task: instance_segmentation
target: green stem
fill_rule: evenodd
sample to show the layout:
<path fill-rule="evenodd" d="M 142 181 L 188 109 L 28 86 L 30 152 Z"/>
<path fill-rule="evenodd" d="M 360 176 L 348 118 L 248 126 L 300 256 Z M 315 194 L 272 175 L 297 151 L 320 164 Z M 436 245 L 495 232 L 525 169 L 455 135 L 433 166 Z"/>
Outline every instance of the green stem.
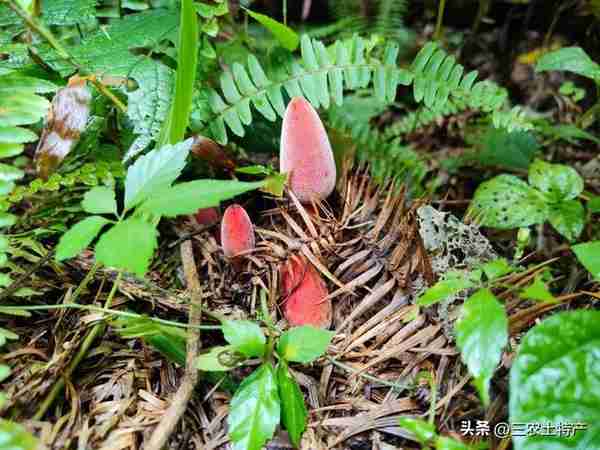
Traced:
<path fill-rule="evenodd" d="M 150 317 L 135 313 L 104 308 L 90 305 L 72 304 L 61 304 L 57 305 L 18 306 L 20 305 L 0 307 L 0 313 L 10 314 L 16 310 L 34 311 L 39 310 L 68 309 L 77 309 L 95 312 L 100 312 L 116 316 L 134 318 L 146 318 L 152 321 L 160 324 L 182 328 L 194 328 L 208 330 L 221 330 L 221 325 L 203 325 L 192 327 L 190 325 L 159 318 Z"/>
<path fill-rule="evenodd" d="M 393 388 L 395 392 L 400 393 L 410 388 L 410 385 L 406 384 L 396 383 L 385 380 L 380 379 L 367 373 L 363 373 L 356 369 L 343 363 L 342 363 L 327 355 L 325 357 L 333 364 L 349 372 L 359 376 L 367 380 L 387 386 Z"/>
<path fill-rule="evenodd" d="M 436 22 L 436 26 L 434 36 L 434 40 L 435 40 L 439 41 L 441 38 L 442 26 L 445 7 L 445 0 L 439 0 L 438 13 Z"/>
<path fill-rule="evenodd" d="M 83 342 L 76 355 L 71 362 L 63 375 L 54 385 L 52 389 L 39 408 L 33 418 L 33 420 L 40 420 L 54 401 L 64 388 L 66 379 L 71 377 L 72 374 L 86 355 L 93 342 L 98 336 L 104 332 L 105 328 L 105 324 L 101 322 L 93 326 L 85 337 Z M 108 309 L 111 305 L 122 276 L 122 272 L 120 270 L 105 303 L 104 308 Z"/>

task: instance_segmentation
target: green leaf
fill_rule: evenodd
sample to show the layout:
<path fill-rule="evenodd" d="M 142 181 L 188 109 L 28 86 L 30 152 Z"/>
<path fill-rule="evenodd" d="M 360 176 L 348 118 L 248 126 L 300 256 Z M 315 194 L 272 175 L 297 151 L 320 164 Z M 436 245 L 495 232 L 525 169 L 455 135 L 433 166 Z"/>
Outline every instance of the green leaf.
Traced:
<path fill-rule="evenodd" d="M 5 345 L 7 340 L 16 340 L 18 339 L 18 335 L 9 330 L 0 327 L 0 347 L 4 346 Z"/>
<path fill-rule="evenodd" d="M 244 182 L 229 180 L 196 180 L 190 182 L 180 183 L 172 187 L 166 188 L 152 196 L 142 205 L 143 210 L 150 212 L 154 214 L 169 217 L 186 214 L 193 214 L 199 209 L 217 206 L 223 201 L 249 191 L 254 190 L 263 186 L 265 182 Z"/>
<path fill-rule="evenodd" d="M 108 267 L 112 267 L 135 273 L 142 277 L 147 271 L 157 244 L 157 233 L 155 226 L 137 218 L 129 218 L 117 224 L 101 236 L 95 248 L 97 261 Z"/>
<path fill-rule="evenodd" d="M 231 345 L 227 346 L 219 346 L 213 347 L 207 352 L 199 355 L 196 360 L 196 366 L 199 370 L 206 371 L 227 371 L 233 369 L 238 365 L 239 359 L 235 357 L 236 349 Z"/>
<path fill-rule="evenodd" d="M 106 213 L 117 214 L 117 207 L 114 190 L 104 186 L 97 186 L 85 193 L 82 203 L 82 207 L 86 212 L 94 214 L 102 214 Z"/>
<path fill-rule="evenodd" d="M 0 127 L 0 143 L 6 143 L 17 144 L 36 141 L 38 136 L 34 133 L 26 129 L 17 127 Z"/>
<path fill-rule="evenodd" d="M 553 427 L 549 433 L 532 433 L 513 435 L 514 450 L 537 450 L 550 448 L 554 450 L 593 449 L 600 448 L 600 435 L 598 427 L 600 423 L 600 390 L 598 386 L 598 367 L 600 360 L 600 311 L 580 310 L 554 314 L 531 329 L 522 340 L 510 372 L 509 419 L 511 423 L 549 423 Z M 560 424 L 584 424 L 584 428 L 575 432 L 573 436 L 567 436 L 554 429 Z"/>
<path fill-rule="evenodd" d="M 596 241 L 593 241 L 572 246 L 572 249 L 579 261 L 592 275 L 596 280 L 600 281 L 600 240 Z"/>
<path fill-rule="evenodd" d="M 544 281 L 544 277 L 542 274 L 538 274 L 535 278 L 533 283 L 526 287 L 520 292 L 520 296 L 526 299 L 530 299 L 547 302 L 556 302 L 556 299 L 548 289 Z"/>
<path fill-rule="evenodd" d="M 556 202 L 575 199 L 583 191 L 584 185 L 582 177 L 578 174 L 576 170 L 569 166 L 560 164 L 551 164 L 538 159 L 529 167 L 529 183 L 534 187 L 545 193 L 550 201 Z"/>
<path fill-rule="evenodd" d="M 10 375 L 11 371 L 10 367 L 6 365 L 2 364 L 0 366 L 0 382 L 4 381 Z"/>
<path fill-rule="evenodd" d="M 536 72 L 549 71 L 568 71 L 596 80 L 600 80 L 600 66 L 593 61 L 580 47 L 566 47 L 546 54 L 540 58 L 535 68 Z"/>
<path fill-rule="evenodd" d="M 434 424 L 428 422 L 420 419 L 409 417 L 399 417 L 399 425 L 413 434 L 418 442 L 424 444 L 434 439 L 437 435 Z"/>
<path fill-rule="evenodd" d="M 285 360 L 280 360 L 276 370 L 277 382 L 279 390 L 279 395 L 281 403 L 281 420 L 283 425 L 288 432 L 291 442 L 295 447 L 299 447 L 301 438 L 306 426 L 308 413 L 305 404 L 303 395 L 296 381 L 290 374 Z"/>
<path fill-rule="evenodd" d="M 504 129 L 498 129 L 490 126 L 481 139 L 479 150 L 475 155 L 478 162 L 487 166 L 503 166 L 513 168 L 527 169 L 534 155 L 539 151 L 540 147 L 534 136 L 530 132 L 520 131 L 509 132 Z"/>
<path fill-rule="evenodd" d="M 290 51 L 296 50 L 300 42 L 300 38 L 292 29 L 281 23 L 263 14 L 257 13 L 245 8 L 245 11 L 253 18 L 264 26 L 277 40 L 281 45 L 283 47 Z"/>
<path fill-rule="evenodd" d="M 173 145 L 168 145 L 152 151 L 138 158 L 133 165 L 129 167 L 125 182 L 125 208 L 130 209 L 154 194 L 168 187 L 177 179 L 184 167 L 193 140 L 191 138 L 187 140 Z"/>
<path fill-rule="evenodd" d="M 93 240 L 104 226 L 110 222 L 106 218 L 99 216 L 91 216 L 79 222 L 72 227 L 65 233 L 61 237 L 57 246 L 55 257 L 56 261 L 60 261 L 74 257 L 81 253 Z"/>
<path fill-rule="evenodd" d="M 589 199 L 586 204 L 586 207 L 589 212 L 593 214 L 600 213 L 600 196 L 594 196 L 590 198 Z"/>
<path fill-rule="evenodd" d="M 36 450 L 39 444 L 37 439 L 30 434 L 21 424 L 4 419 L 0 419 L 0 447 L 4 450 Z"/>
<path fill-rule="evenodd" d="M 497 278 L 501 277 L 514 271 L 516 269 L 511 266 L 505 258 L 499 258 L 492 261 L 486 263 L 481 266 L 481 268 L 485 274 L 488 280 L 494 280 Z"/>
<path fill-rule="evenodd" d="M 474 383 L 485 406 L 489 405 L 489 385 L 494 372 L 500 361 L 502 352 L 508 341 L 508 320 L 504 307 L 488 289 L 481 289 L 471 296 L 465 303 L 463 307 L 462 315 L 455 327 L 457 344 L 461 352 L 462 359 L 475 379 Z"/>
<path fill-rule="evenodd" d="M 473 450 L 473 447 L 467 445 L 455 439 L 445 436 L 438 436 L 435 442 L 435 450 Z M 480 448 L 487 448 L 487 446 L 483 447 L 477 447 Z"/>
<path fill-rule="evenodd" d="M 260 450 L 267 441 L 273 436 L 275 429 L 280 421 L 280 402 L 276 380 L 273 369 L 269 363 L 265 363 L 258 368 L 243 381 L 230 402 L 230 411 L 227 421 L 229 429 L 229 435 L 233 450 Z"/>
<path fill-rule="evenodd" d="M 264 354 L 266 343 L 266 337 L 257 323 L 246 320 L 224 320 L 222 323 L 222 330 L 226 341 L 230 344 L 237 350 L 249 357 L 260 357 Z"/>
<path fill-rule="evenodd" d="M 48 24 L 65 26 L 66 25 L 74 25 L 83 23 L 93 21 L 95 17 L 95 7 L 98 0 L 54 0 L 46 2 L 42 2 L 42 12 L 41 16 L 44 22 Z"/>
<path fill-rule="evenodd" d="M 576 240 L 580 235 L 585 225 L 586 219 L 585 209 L 581 203 L 577 200 L 567 200 L 549 206 L 549 221 L 554 228 L 562 235 L 570 241 Z"/>
<path fill-rule="evenodd" d="M 481 280 L 482 270 L 475 270 L 471 272 L 457 270 L 448 272 L 444 276 L 444 278 L 436 283 L 419 296 L 416 303 L 421 306 L 430 306 L 448 297 L 466 289 L 474 287 Z"/>
<path fill-rule="evenodd" d="M 504 229 L 509 229 L 529 226 L 535 224 L 542 223 L 548 218 L 548 208 L 544 196 L 525 182 L 515 176 L 506 174 L 497 176 L 483 183 L 477 188 L 470 206 L 468 215 L 478 221 L 481 225 Z"/>
<path fill-rule="evenodd" d="M 277 344 L 277 351 L 281 357 L 288 361 L 304 363 L 310 363 L 325 353 L 329 344 L 336 332 L 321 329 L 310 326 L 300 326 L 291 328 L 282 334 Z"/>
<path fill-rule="evenodd" d="M 175 144 L 183 139 L 188 126 L 191 112 L 193 87 L 197 71 L 198 47 L 198 21 L 192 0 L 182 0 L 181 4 L 177 59 L 177 68 L 175 86 L 175 92 L 168 118 L 161 132 L 161 137 L 159 141 L 159 146 L 170 143 Z"/>

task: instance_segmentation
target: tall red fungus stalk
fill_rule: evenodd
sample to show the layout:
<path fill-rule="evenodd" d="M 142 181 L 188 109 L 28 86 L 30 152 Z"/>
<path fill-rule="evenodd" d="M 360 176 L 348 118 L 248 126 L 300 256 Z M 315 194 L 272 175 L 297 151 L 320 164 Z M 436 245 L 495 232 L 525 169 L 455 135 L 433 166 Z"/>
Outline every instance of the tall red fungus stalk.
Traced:
<path fill-rule="evenodd" d="M 326 131 L 317 113 L 308 101 L 301 97 L 294 97 L 288 105 L 283 120 L 280 148 L 280 171 L 288 174 L 289 187 L 300 202 L 307 205 L 324 200 L 333 192 L 336 182 L 336 170 L 334 157 Z M 284 314 L 290 325 L 294 326 L 307 325 L 326 328 L 330 326 L 332 315 L 332 306 L 328 296 L 327 286 L 315 267 L 303 257 L 291 256 L 280 268 L 281 294 L 284 301 Z"/>
<path fill-rule="evenodd" d="M 247 213 L 243 207 L 237 204 L 233 204 L 225 210 L 221 224 L 221 241 L 224 254 L 229 258 L 235 258 L 242 253 L 252 250 L 255 246 L 255 235 L 253 225 Z"/>

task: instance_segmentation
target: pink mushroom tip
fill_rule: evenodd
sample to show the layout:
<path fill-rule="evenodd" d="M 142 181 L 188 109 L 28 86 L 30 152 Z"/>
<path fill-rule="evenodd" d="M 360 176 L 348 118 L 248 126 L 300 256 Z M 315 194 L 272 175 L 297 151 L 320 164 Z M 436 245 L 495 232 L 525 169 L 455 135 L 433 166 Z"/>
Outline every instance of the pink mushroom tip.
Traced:
<path fill-rule="evenodd" d="M 329 196 L 335 188 L 336 180 L 336 169 L 334 157 L 326 131 L 317 113 L 310 103 L 302 97 L 294 97 L 288 105 L 284 115 L 281 137 L 280 150 L 280 172 L 288 173 L 290 189 L 302 203 L 309 203 L 322 200 Z"/>
<path fill-rule="evenodd" d="M 243 207 L 237 204 L 230 206 L 225 210 L 221 224 L 221 241 L 225 256 L 232 258 L 239 254 L 253 249 L 255 245 L 254 227 L 247 213 Z"/>

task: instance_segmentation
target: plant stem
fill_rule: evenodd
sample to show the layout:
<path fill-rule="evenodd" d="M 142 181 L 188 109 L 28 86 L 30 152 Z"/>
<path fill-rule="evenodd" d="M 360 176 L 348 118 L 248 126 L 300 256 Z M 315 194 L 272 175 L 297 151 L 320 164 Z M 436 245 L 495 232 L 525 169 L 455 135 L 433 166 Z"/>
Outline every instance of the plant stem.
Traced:
<path fill-rule="evenodd" d="M 84 73 L 83 69 L 75 60 L 70 53 L 66 50 L 55 36 L 35 18 L 30 15 L 19 6 L 15 0 L 0 0 L 0 3 L 4 3 L 20 17 L 21 17 L 30 29 L 41 36 L 44 39 L 54 48 L 61 58 L 65 60 L 75 67 L 79 72 Z M 94 77 L 88 77 L 91 82 L 103 95 L 110 99 L 121 112 L 126 112 L 127 108 L 119 99 L 100 82 Z"/>
<path fill-rule="evenodd" d="M 436 22 L 436 26 L 434 34 L 434 40 L 435 40 L 439 41 L 441 39 L 442 27 L 444 13 L 445 7 L 445 0 L 439 0 L 438 13 Z"/>
<path fill-rule="evenodd" d="M 148 442 L 144 447 L 144 450 L 160 450 L 164 447 L 184 412 L 191 397 L 199 377 L 195 363 L 200 345 L 200 331 L 195 327 L 201 322 L 202 300 L 202 289 L 198 277 L 192 244 L 189 240 L 181 243 L 181 257 L 185 275 L 187 287 L 190 292 L 190 303 L 189 324 L 194 327 L 188 331 L 186 364 L 184 376 L 180 386 L 175 394 L 169 407 L 154 430 Z"/>
<path fill-rule="evenodd" d="M 409 384 L 401 384 L 392 382 L 385 380 L 380 379 L 374 376 L 364 373 L 359 372 L 358 370 L 352 367 L 338 361 L 331 357 L 327 355 L 325 357 L 333 364 L 349 372 L 359 376 L 373 382 L 381 384 L 393 388 L 395 392 L 400 393 L 410 388 Z"/>
<path fill-rule="evenodd" d="M 283 21 L 284 25 L 287 25 L 287 0 L 283 0 Z"/>
<path fill-rule="evenodd" d="M 109 309 L 90 305 L 72 304 L 60 304 L 56 305 L 47 305 L 25 306 L 16 305 L 10 306 L 0 306 L 0 313 L 10 314 L 14 310 L 36 311 L 37 310 L 70 309 L 77 309 L 95 312 L 100 312 L 116 316 L 135 318 L 146 318 L 151 321 L 165 325 L 183 328 L 194 328 L 202 330 L 219 330 L 223 327 L 219 325 L 200 325 L 192 327 L 188 324 L 147 316 L 131 312 Z"/>
<path fill-rule="evenodd" d="M 44 415 L 57 397 L 63 391 L 65 384 L 65 379 L 70 378 L 72 374 L 86 355 L 89 349 L 97 336 L 103 333 L 105 328 L 105 324 L 101 322 L 94 325 L 92 329 L 87 333 L 79 350 L 67 368 L 63 375 L 54 385 L 52 389 L 42 403 L 33 417 L 33 420 L 40 420 Z M 118 275 L 106 300 L 104 307 L 109 308 L 116 292 L 122 275 L 120 270 Z M 95 264 L 88 274 L 94 274 L 99 264 Z M 82 282 L 81 287 L 84 283 Z"/>

